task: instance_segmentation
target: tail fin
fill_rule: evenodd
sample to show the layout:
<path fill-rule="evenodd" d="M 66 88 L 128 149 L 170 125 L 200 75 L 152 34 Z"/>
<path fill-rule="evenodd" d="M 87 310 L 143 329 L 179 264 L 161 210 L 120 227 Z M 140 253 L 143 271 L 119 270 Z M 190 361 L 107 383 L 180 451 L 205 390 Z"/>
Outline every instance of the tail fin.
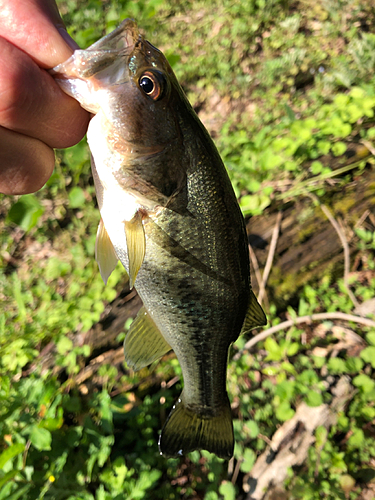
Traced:
<path fill-rule="evenodd" d="M 213 416 L 203 415 L 197 413 L 185 405 L 181 397 L 171 411 L 163 428 L 159 440 L 159 447 L 160 453 L 168 457 L 173 457 L 180 456 L 195 450 L 203 449 L 216 454 L 217 456 L 226 459 L 232 458 L 234 447 L 234 439 L 230 405 L 227 396 L 221 411 L 218 415 Z"/>

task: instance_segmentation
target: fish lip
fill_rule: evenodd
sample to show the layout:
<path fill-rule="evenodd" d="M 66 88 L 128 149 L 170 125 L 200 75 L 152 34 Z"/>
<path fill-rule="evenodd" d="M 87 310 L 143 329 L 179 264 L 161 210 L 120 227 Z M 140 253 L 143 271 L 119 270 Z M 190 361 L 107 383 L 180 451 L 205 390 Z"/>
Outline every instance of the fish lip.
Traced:
<path fill-rule="evenodd" d="M 56 79 L 67 80 L 65 79 L 77 78 L 85 80 L 100 74 L 106 73 L 106 69 L 115 64 L 119 66 L 119 61 L 128 58 L 139 42 L 141 38 L 137 24 L 133 19 L 125 19 L 116 29 L 84 50 L 76 49 L 69 59 L 49 70 L 49 73 Z M 125 72 L 122 78 L 123 81 L 127 80 Z M 116 77 L 118 82 L 119 75 L 118 71 Z M 126 64 L 120 65 L 125 68 Z"/>

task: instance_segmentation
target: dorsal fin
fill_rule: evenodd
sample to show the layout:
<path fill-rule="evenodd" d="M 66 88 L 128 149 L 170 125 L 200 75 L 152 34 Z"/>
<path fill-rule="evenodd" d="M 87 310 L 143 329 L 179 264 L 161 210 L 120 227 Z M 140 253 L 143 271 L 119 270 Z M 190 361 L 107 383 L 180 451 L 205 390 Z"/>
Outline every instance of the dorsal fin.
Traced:
<path fill-rule="evenodd" d="M 129 367 L 136 371 L 151 364 L 172 349 L 166 341 L 149 314 L 143 306 L 134 321 L 133 321 L 125 338 L 124 344 L 125 360 Z"/>

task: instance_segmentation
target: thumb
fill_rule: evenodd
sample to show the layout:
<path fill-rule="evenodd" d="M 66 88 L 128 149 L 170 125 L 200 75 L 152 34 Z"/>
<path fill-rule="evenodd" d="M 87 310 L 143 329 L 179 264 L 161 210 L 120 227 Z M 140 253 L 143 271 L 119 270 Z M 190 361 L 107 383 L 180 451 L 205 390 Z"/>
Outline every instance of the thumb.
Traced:
<path fill-rule="evenodd" d="M 1 36 L 26 53 L 42 68 L 51 68 L 65 60 L 71 55 L 74 49 L 78 47 L 70 37 L 66 31 L 65 26 L 60 15 L 55 0 L 0 0 L 0 18 Z"/>

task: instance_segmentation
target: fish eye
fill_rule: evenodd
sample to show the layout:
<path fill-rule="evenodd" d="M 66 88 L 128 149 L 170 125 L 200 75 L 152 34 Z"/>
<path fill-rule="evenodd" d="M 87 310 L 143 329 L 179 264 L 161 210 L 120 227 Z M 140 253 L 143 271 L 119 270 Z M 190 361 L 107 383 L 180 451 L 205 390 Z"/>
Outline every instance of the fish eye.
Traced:
<path fill-rule="evenodd" d="M 158 100 L 162 95 L 164 86 L 164 78 L 161 74 L 157 74 L 153 72 L 147 71 L 139 78 L 139 85 L 143 92 L 154 100 Z"/>

